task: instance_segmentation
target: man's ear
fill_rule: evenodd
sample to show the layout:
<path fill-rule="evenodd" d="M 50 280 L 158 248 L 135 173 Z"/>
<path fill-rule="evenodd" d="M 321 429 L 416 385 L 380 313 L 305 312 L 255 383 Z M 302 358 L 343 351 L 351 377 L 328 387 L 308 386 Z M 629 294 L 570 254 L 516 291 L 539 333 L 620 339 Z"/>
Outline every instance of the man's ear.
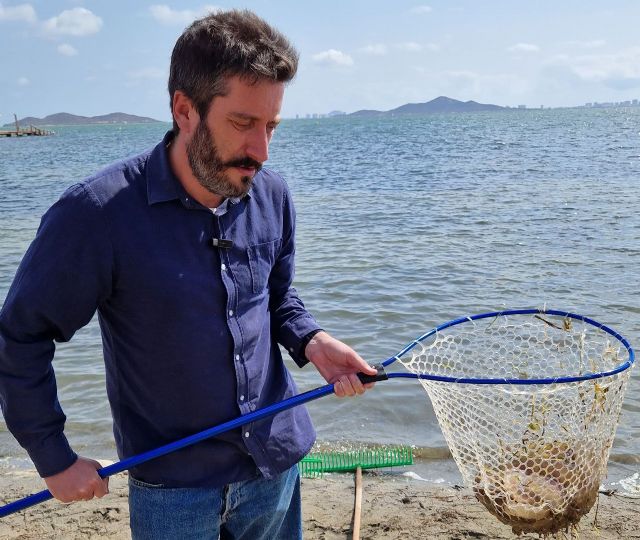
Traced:
<path fill-rule="evenodd" d="M 189 138 L 196 128 L 200 120 L 196 109 L 191 99 L 182 92 L 178 90 L 174 92 L 172 103 L 172 111 L 173 117 L 179 128 L 180 132 L 185 134 Z"/>

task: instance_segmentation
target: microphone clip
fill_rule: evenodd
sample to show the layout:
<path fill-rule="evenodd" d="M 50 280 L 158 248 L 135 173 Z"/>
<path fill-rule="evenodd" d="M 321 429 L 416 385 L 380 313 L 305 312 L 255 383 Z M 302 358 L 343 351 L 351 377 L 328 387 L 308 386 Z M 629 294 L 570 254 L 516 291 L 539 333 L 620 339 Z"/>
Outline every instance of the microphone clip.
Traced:
<path fill-rule="evenodd" d="M 212 238 L 211 241 L 213 247 L 225 249 L 229 249 L 233 247 L 233 241 L 231 240 L 226 239 Z"/>

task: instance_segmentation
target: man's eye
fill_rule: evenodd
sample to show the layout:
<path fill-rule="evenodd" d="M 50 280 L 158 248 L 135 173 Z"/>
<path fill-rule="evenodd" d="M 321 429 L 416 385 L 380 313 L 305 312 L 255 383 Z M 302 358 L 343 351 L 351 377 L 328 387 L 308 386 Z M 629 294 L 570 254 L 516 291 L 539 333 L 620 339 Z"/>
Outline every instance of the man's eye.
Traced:
<path fill-rule="evenodd" d="M 252 123 L 248 122 L 236 121 L 232 121 L 233 125 L 238 129 L 246 129 L 250 127 Z"/>

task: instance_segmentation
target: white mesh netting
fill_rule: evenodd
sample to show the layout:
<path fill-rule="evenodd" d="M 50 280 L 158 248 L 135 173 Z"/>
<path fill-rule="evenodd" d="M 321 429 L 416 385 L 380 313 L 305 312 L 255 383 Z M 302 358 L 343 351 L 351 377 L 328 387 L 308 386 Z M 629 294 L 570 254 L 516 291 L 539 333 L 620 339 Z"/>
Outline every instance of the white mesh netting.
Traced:
<path fill-rule="evenodd" d="M 630 369 L 615 375 L 577 382 L 538 385 L 459 384 L 420 379 L 431 400 L 445 438 L 466 484 L 472 488 L 479 501 L 502 522 L 512 526 L 514 533 L 533 532 L 545 535 L 568 529 L 590 510 L 596 500 L 617 425 Z M 457 325 L 438 333 L 428 342 L 419 344 L 399 360 L 413 373 L 445 376 L 457 378 L 555 379 L 611 371 L 628 359 L 628 353 L 618 340 L 596 327 L 577 320 L 544 315 L 502 316 Z"/>

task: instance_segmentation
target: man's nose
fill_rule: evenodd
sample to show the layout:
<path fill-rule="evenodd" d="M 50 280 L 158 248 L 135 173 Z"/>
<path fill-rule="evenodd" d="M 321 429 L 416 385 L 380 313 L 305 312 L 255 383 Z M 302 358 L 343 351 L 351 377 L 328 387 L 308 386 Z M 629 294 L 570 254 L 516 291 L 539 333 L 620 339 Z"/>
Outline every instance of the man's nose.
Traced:
<path fill-rule="evenodd" d="M 264 131 L 260 131 L 256 130 L 251 136 L 247 145 L 247 153 L 249 157 L 261 163 L 267 161 L 268 157 L 268 149 L 270 141 L 270 137 L 268 133 Z"/>

